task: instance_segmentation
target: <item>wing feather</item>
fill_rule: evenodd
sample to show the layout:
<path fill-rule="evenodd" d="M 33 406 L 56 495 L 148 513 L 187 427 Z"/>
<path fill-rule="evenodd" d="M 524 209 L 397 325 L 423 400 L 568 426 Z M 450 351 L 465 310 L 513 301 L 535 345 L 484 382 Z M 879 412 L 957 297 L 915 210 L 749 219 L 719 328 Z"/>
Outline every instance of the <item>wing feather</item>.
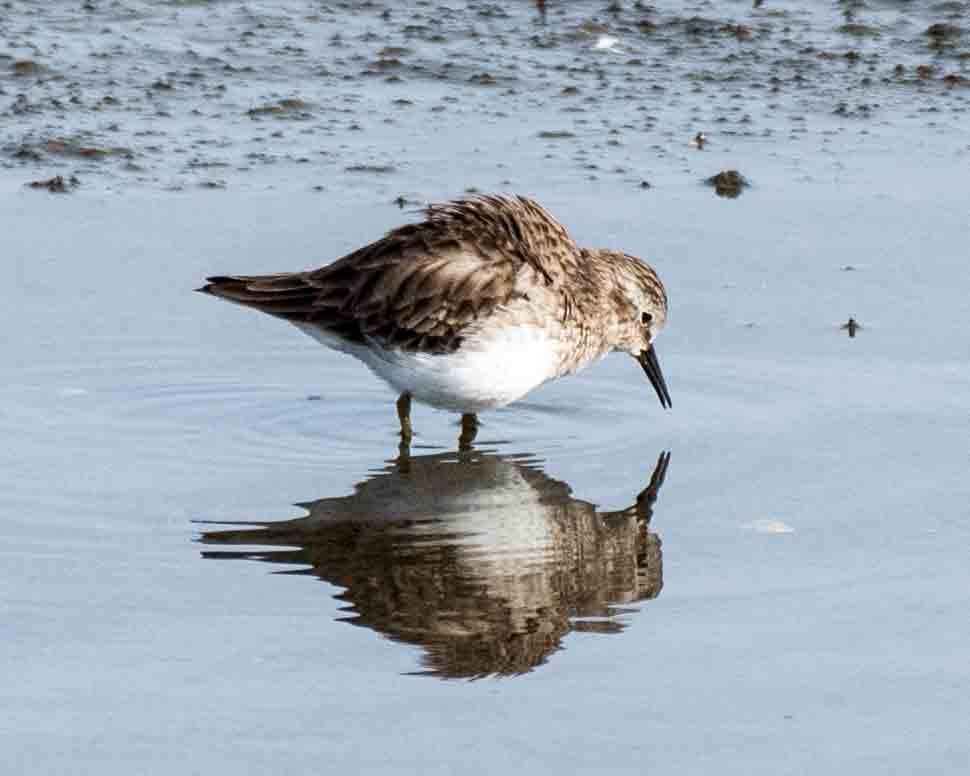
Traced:
<path fill-rule="evenodd" d="M 383 238 L 315 271 L 256 276 L 215 276 L 199 290 L 295 322 L 316 324 L 351 341 L 364 343 L 371 338 L 399 348 L 447 352 L 457 348 L 467 327 L 513 299 L 519 275 L 529 272 L 533 281 L 557 286 L 577 258 L 578 250 L 563 228 L 537 204 L 528 199 L 485 196 L 429 207 L 425 221 L 394 229 Z"/>

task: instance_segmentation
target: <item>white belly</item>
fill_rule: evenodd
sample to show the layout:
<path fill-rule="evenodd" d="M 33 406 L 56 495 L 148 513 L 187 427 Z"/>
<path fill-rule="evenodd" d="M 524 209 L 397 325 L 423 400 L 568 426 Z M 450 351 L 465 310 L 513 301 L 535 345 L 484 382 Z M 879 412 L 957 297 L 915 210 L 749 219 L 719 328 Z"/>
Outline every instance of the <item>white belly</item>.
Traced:
<path fill-rule="evenodd" d="M 415 400 L 437 408 L 467 413 L 472 413 L 507 405 L 556 375 L 558 342 L 550 339 L 542 329 L 531 327 L 511 327 L 491 332 L 487 339 L 480 335 L 467 338 L 456 353 L 434 355 L 383 348 L 377 344 L 367 347 L 348 343 L 310 326 L 297 324 L 299 328 L 325 345 L 355 356 L 399 392 L 409 392 Z"/>

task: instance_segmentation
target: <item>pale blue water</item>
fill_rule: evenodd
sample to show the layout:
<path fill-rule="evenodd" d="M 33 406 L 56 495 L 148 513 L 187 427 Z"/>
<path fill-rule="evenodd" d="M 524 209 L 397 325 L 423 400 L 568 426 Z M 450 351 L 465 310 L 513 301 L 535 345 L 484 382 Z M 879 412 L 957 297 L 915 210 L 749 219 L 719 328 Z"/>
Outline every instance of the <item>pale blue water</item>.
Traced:
<path fill-rule="evenodd" d="M 255 121 L 215 100 L 204 121 L 175 105 L 156 120 L 163 151 L 138 150 L 144 177 L 114 161 L 11 162 L 0 178 L 0 252 L 8 272 L 2 287 L 0 507 L 0 761 L 9 773 L 307 772 L 550 773 L 962 773 L 970 756 L 967 589 L 970 408 L 965 99 L 959 89 L 881 84 L 892 63 L 937 62 L 937 76 L 961 68 L 960 42 L 941 54 L 919 48 L 928 19 L 880 3 L 868 11 L 882 36 L 858 44 L 873 53 L 880 114 L 870 120 L 806 113 L 806 131 L 788 132 L 796 102 L 866 101 L 847 65 L 805 55 L 806 94 L 781 93 L 780 117 L 756 117 L 749 136 L 720 133 L 705 94 L 657 97 L 657 130 L 626 130 L 614 147 L 598 121 L 637 106 L 607 92 L 578 126 L 552 97 L 570 80 L 550 72 L 541 100 L 523 89 L 471 154 L 467 135 L 502 92 L 470 84 L 466 114 L 434 113 L 436 143 L 421 142 L 421 122 L 409 118 L 388 154 L 400 169 L 383 177 L 342 171 L 387 148 L 369 107 L 348 115 L 365 129 L 333 128 L 340 165 L 279 161 L 254 171 L 225 171 L 226 190 L 200 189 L 181 163 L 179 126 L 235 139 L 221 151 L 236 165 L 250 149 L 236 134 Z M 619 247 L 653 261 L 669 289 L 672 315 L 658 345 L 675 408 L 664 413 L 637 365 L 618 355 L 484 418 L 477 452 L 467 461 L 455 454 L 455 417 L 416 407 L 414 462 L 400 468 L 392 395 L 362 367 L 324 349 L 286 324 L 191 293 L 207 273 L 281 271 L 327 262 L 410 217 L 391 203 L 396 194 L 443 199 L 470 185 L 527 192 L 546 204 L 583 244 Z M 155 38 L 160 51 L 183 51 L 178 23 L 131 3 L 132 20 L 4 21 L 4 46 L 19 59 L 24 36 L 79 46 L 86 24 Z M 70 135 L 70 119 L 50 110 L 9 116 L 5 136 Z M 296 503 L 316 502 L 312 521 L 261 529 L 263 544 L 230 546 L 203 533 L 304 517 Z M 804 39 L 835 49 L 839 17 L 799 10 L 786 19 Z M 587 65 L 596 32 L 521 56 L 519 75 L 544 55 Z M 737 167 L 755 184 L 736 201 L 720 200 L 698 180 L 725 167 Z M 631 508 L 665 450 L 671 459 L 647 528 Z M 69 196 L 21 188 L 25 181 L 77 170 L 83 185 Z M 150 108 L 136 102 L 112 144 L 140 148 Z M 514 36 L 540 34 L 530 5 L 508 17 L 476 16 Z M 538 130 L 576 129 L 565 159 L 548 160 Z M 234 3 L 168 6 L 171 14 L 242 14 Z M 424 89 L 446 88 L 411 74 L 400 86 L 376 78 L 354 89 Z M 465 45 L 421 41 L 412 47 L 425 58 L 457 56 Z M 633 25 L 577 3 L 626 42 Z M 787 51 L 777 16 L 756 17 L 773 28 L 761 51 Z M 282 53 L 269 56 L 282 85 L 301 68 Z M 750 62 L 738 88 L 755 105 L 759 70 Z M 702 153 L 685 145 L 702 119 L 712 141 Z M 139 62 L 145 80 L 165 76 L 170 60 Z M 282 121 L 299 154 L 318 143 Z M 305 100 L 342 83 L 299 81 Z M 864 327 L 853 340 L 838 328 L 852 314 Z M 11 77 L 1 83 L 7 103 L 25 86 Z M 496 55 L 481 42 L 473 70 Z M 690 48 L 672 61 L 689 64 L 704 56 Z M 572 159 L 584 149 L 600 170 Z M 219 66 L 198 59 L 210 82 Z M 747 4 L 722 11 L 747 19 Z M 78 123 L 101 119 L 86 107 Z"/>

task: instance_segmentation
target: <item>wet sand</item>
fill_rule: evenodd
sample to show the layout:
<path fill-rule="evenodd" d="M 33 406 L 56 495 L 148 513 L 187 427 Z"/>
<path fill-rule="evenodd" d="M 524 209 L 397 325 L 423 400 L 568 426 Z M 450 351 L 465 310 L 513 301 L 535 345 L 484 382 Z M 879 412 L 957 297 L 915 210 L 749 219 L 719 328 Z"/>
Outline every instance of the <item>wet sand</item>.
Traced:
<path fill-rule="evenodd" d="M 802 4 L 554 4 L 421 6 L 410 16 L 392 6 L 294 3 L 20 4 L 0 20 L 0 245 L 10 270 L 0 314 L 6 345 L 0 366 L 3 559 L 0 762 L 11 773 L 297 771 L 320 765 L 356 773 L 554 771 L 697 773 L 960 773 L 968 757 L 967 482 L 970 394 L 967 253 L 968 4 L 841 3 L 807 11 Z M 583 244 L 617 247 L 653 261 L 671 293 L 670 323 L 658 343 L 675 408 L 663 413 L 640 371 L 619 355 L 486 416 L 474 455 L 458 456 L 456 418 L 416 406 L 413 461 L 399 460 L 392 394 L 361 367 L 273 320 L 190 293 L 206 273 L 284 271 L 328 262 L 413 215 L 415 208 L 474 189 L 525 192 L 546 204 Z M 736 198 L 719 197 L 705 179 L 735 169 L 750 183 Z M 635 506 L 666 450 L 671 461 L 648 514 Z"/>

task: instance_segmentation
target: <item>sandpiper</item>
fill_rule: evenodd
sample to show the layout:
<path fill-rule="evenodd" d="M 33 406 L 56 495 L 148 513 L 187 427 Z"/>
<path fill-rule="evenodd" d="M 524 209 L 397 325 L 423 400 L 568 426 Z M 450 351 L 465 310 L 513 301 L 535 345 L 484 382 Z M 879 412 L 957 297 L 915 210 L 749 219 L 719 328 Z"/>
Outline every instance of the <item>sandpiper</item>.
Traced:
<path fill-rule="evenodd" d="M 613 350 L 628 353 L 640 363 L 665 409 L 672 402 L 652 343 L 667 320 L 666 290 L 652 267 L 631 255 L 612 250 L 579 248 L 560 223 L 537 203 L 527 198 L 490 195 L 429 206 L 423 221 L 394 229 L 384 237 L 322 268 L 290 273 L 209 277 L 201 291 L 287 320 L 328 347 L 355 356 L 399 393 L 397 408 L 403 442 L 411 441 L 410 400 L 462 414 L 462 446 L 467 447 L 476 434 L 478 412 L 510 404 L 545 382 L 578 371 Z"/>

